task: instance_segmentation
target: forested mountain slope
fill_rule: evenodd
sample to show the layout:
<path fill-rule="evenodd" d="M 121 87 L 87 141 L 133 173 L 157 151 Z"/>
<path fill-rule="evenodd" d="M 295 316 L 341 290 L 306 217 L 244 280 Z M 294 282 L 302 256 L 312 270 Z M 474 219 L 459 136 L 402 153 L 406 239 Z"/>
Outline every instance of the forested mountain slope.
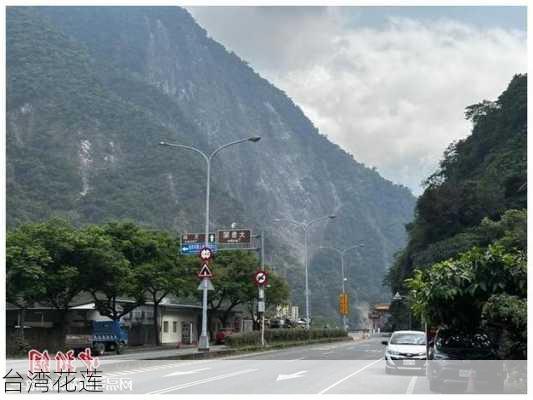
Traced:
<path fill-rule="evenodd" d="M 194 146 L 209 151 L 229 141 L 256 135 L 263 137 L 258 144 L 247 143 L 221 152 L 213 162 L 212 230 L 232 224 L 267 230 L 267 259 L 289 276 L 294 300 L 302 304 L 302 232 L 287 224 L 272 225 L 272 218 L 287 218 L 304 221 L 335 212 L 338 219 L 313 230 L 312 243 L 341 247 L 363 242 L 366 246 L 348 262 L 349 292 L 360 303 L 384 300 L 388 295 L 381 289 L 381 280 L 394 252 L 405 244 L 404 224 L 411 220 L 415 200 L 408 189 L 385 180 L 377 172 L 362 165 L 320 133 L 286 94 L 258 75 L 248 64 L 207 36 L 186 11 L 177 7 L 8 7 L 7 16 L 7 226 L 64 215 L 78 224 L 128 218 L 147 225 L 174 231 L 203 231 L 205 164 L 197 154 L 158 147 L 160 139 Z M 339 261 L 332 257 L 312 259 L 310 275 L 313 313 L 325 315 L 335 312 L 340 281 Z"/>

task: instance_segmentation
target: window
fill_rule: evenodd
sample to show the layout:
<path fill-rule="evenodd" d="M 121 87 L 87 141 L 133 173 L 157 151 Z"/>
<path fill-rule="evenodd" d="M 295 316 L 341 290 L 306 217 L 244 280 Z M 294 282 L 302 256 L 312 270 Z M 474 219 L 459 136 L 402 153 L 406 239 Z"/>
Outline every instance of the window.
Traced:
<path fill-rule="evenodd" d="M 176 333 L 177 331 L 177 321 L 173 321 L 173 332 Z"/>
<path fill-rule="evenodd" d="M 163 324 L 163 331 L 164 333 L 168 333 L 168 321 L 164 321 Z"/>

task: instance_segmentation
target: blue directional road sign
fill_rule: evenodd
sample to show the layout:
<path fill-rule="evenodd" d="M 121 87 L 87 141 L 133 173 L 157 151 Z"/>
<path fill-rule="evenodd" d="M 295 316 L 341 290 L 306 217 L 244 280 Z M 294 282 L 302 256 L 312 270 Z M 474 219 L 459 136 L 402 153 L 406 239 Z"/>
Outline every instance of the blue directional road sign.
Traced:
<path fill-rule="evenodd" d="M 195 255 L 200 253 L 201 249 L 205 247 L 205 233 L 185 233 L 180 236 L 181 243 L 180 250 L 182 254 L 187 255 Z M 215 233 L 209 233 L 208 240 L 208 246 L 214 254 L 217 250 L 217 246 L 215 243 L 216 238 Z"/>
<path fill-rule="evenodd" d="M 181 247 L 181 253 L 185 255 L 194 255 L 199 254 L 201 250 L 205 247 L 205 243 L 194 243 L 190 244 L 182 244 Z M 217 252 L 217 245 L 213 244 L 209 244 L 208 246 L 214 254 Z"/>

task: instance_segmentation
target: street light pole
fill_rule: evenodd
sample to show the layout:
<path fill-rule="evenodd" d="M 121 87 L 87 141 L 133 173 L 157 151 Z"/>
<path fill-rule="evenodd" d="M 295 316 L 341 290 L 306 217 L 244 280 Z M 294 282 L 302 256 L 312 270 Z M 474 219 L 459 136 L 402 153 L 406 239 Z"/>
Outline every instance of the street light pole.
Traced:
<path fill-rule="evenodd" d="M 308 231 L 312 224 L 316 222 L 320 221 L 324 219 L 333 219 L 337 217 L 334 215 L 327 215 L 314 219 L 307 223 L 304 223 L 291 220 L 281 219 L 274 219 L 273 222 L 280 222 L 285 221 L 293 224 L 303 229 L 304 233 L 304 255 L 305 277 L 305 293 L 306 315 L 306 329 L 308 330 L 310 327 L 309 295 L 308 265 Z"/>
<path fill-rule="evenodd" d="M 211 162 L 214 156 L 223 149 L 237 144 L 249 141 L 252 142 L 257 142 L 262 138 L 255 136 L 234 141 L 223 145 L 217 148 L 209 155 L 202 151 L 194 147 L 190 146 L 169 143 L 162 141 L 158 144 L 165 146 L 190 150 L 201 154 L 206 162 L 207 167 L 206 190 L 205 213 L 205 247 L 208 247 L 209 241 L 209 225 L 210 203 L 210 186 Z M 199 341 L 199 350 L 204 351 L 209 351 L 209 339 L 207 331 L 207 318 L 208 278 L 204 278 L 202 282 L 203 291 L 202 302 L 202 329 Z"/>
<path fill-rule="evenodd" d="M 360 247 L 364 246 L 363 242 L 358 244 L 350 247 L 343 250 L 340 250 L 336 248 L 332 247 L 324 246 L 320 246 L 319 249 L 324 249 L 333 251 L 337 252 L 340 256 L 341 260 L 341 275 L 342 283 L 341 287 L 343 296 L 345 293 L 345 282 L 346 280 L 344 270 L 344 257 L 346 253 L 350 250 Z M 346 331 L 347 327 L 347 319 L 346 315 L 342 316 L 343 327 Z"/>

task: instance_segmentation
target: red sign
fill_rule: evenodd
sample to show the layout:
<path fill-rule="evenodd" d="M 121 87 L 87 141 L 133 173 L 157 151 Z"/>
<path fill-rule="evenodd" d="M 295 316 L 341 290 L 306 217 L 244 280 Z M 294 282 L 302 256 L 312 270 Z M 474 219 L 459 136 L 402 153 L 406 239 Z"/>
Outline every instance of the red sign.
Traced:
<path fill-rule="evenodd" d="M 209 268 L 207 263 L 204 263 L 201 268 L 200 272 L 198 273 L 198 277 L 202 279 L 204 278 L 208 278 L 212 277 L 212 274 Z"/>
<path fill-rule="evenodd" d="M 257 271 L 255 275 L 255 281 L 256 285 L 261 286 L 263 286 L 267 284 L 268 279 L 268 275 L 266 271 Z"/>
<path fill-rule="evenodd" d="M 199 254 L 200 258 L 205 261 L 207 261 L 211 259 L 212 257 L 212 251 L 210 248 L 206 247 L 205 247 L 203 248 L 202 248 Z"/>

